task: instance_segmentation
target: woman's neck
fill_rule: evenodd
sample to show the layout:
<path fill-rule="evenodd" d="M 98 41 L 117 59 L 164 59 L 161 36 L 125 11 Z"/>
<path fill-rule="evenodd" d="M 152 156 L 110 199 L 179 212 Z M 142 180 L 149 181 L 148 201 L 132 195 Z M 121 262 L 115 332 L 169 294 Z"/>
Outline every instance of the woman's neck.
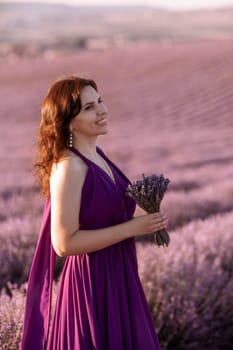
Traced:
<path fill-rule="evenodd" d="M 73 142 L 73 147 L 77 149 L 85 156 L 90 159 L 94 159 L 93 160 L 97 159 L 98 155 L 96 148 L 96 138 L 91 140 L 85 141 Z"/>

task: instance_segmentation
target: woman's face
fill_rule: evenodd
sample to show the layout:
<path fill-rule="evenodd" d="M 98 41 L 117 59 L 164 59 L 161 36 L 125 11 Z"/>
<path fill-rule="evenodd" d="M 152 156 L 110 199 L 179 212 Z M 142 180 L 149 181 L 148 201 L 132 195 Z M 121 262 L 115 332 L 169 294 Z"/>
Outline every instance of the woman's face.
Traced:
<path fill-rule="evenodd" d="M 78 137 L 80 134 L 90 136 L 96 136 L 100 134 L 106 134 L 108 130 L 107 127 L 107 115 L 108 111 L 101 97 L 97 92 L 92 86 L 88 85 L 83 88 L 80 93 L 81 105 L 81 109 L 78 115 L 74 118 L 72 120 L 70 124 L 70 130 Z"/>

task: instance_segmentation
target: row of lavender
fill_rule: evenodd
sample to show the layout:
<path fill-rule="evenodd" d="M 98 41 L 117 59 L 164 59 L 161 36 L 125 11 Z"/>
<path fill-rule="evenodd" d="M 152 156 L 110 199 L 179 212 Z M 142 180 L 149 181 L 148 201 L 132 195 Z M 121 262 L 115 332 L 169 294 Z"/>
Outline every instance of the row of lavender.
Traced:
<path fill-rule="evenodd" d="M 233 242 L 232 238 L 233 216 L 233 210 L 226 213 L 211 216 L 205 220 L 197 219 L 178 229 L 170 232 L 172 242 L 168 248 L 154 246 L 148 243 L 137 242 L 137 248 L 139 272 L 150 308 L 154 319 L 156 329 L 163 349 L 170 350 L 189 350 L 193 349 L 212 350 L 230 349 L 233 342 L 232 326 L 233 322 Z M 18 289 L 16 285 L 7 284 L 12 294 L 13 298 L 2 292 L 0 299 L 0 350 L 13 350 L 18 349 L 21 336 L 23 312 L 25 298 L 26 282 Z M 56 284 L 54 284 L 53 305 L 56 297 Z"/>
<path fill-rule="evenodd" d="M 3 287 L 7 288 L 7 282 L 17 283 L 19 285 L 26 282 L 38 235 L 41 219 L 43 205 L 43 201 L 39 193 L 33 188 L 23 193 L 18 193 L 13 191 L 10 195 L 3 197 L 0 203 L 1 214 L 3 218 L 0 222 L 0 236 L 1 240 L 0 253 L 0 291 Z M 196 186 L 185 181 L 180 189 L 178 180 L 171 183 L 171 189 L 166 193 L 163 204 L 169 218 L 169 229 L 175 229 L 184 224 L 191 221 L 196 218 L 205 218 L 216 213 L 223 213 L 232 209 L 232 201 L 233 191 L 232 180 L 225 175 L 224 181 L 218 180 L 209 184 L 203 185 L 196 183 Z M 172 190 L 172 186 L 177 186 L 176 190 Z M 192 186 L 190 190 L 184 187 Z M 30 202 L 30 206 L 26 205 Z"/>

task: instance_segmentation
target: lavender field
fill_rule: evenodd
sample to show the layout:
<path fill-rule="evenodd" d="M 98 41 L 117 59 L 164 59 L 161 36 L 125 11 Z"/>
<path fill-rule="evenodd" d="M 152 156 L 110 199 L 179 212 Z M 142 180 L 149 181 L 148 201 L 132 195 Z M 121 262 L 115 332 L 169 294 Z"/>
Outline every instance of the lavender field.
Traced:
<path fill-rule="evenodd" d="M 51 82 L 59 77 L 72 74 L 93 78 L 97 81 L 100 92 L 109 110 L 109 133 L 99 139 L 98 143 L 112 160 L 134 181 L 143 174 L 161 173 L 170 178 L 171 183 L 163 201 L 163 208 L 168 216 L 171 241 L 168 248 L 156 247 L 143 237 L 137 242 L 138 264 L 140 274 L 162 348 L 168 350 L 231 350 L 233 342 L 232 326 L 233 322 L 233 164 L 233 102 L 232 98 L 233 82 L 233 39 L 206 40 L 175 42 L 136 43 L 104 50 L 80 51 L 33 57 L 13 57 L 0 61 L 1 126 L 0 171 L 0 240 L 0 349 L 14 350 L 18 348 L 21 335 L 23 311 L 28 274 L 40 227 L 43 201 L 32 174 L 35 139 L 40 116 L 40 104 Z M 55 279 L 58 280 L 63 261 L 58 258 L 56 268 Z M 54 301 L 56 296 L 56 283 L 54 283 Z M 137 208 L 136 215 L 143 212 Z"/>

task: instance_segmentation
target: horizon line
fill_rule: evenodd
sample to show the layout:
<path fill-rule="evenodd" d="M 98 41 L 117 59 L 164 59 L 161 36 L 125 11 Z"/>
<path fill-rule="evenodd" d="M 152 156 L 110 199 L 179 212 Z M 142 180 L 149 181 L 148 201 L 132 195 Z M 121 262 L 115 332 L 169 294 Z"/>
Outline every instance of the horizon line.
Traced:
<path fill-rule="evenodd" d="M 67 0 L 69 1 L 61 0 L 4 0 L 0 0 L 0 4 L 29 4 L 34 5 L 32 4 L 55 5 L 61 5 L 69 7 L 87 7 L 85 8 L 94 7 L 129 7 L 136 8 L 134 7 L 154 8 L 159 10 L 178 11 L 190 11 L 211 10 L 222 9 L 233 8 L 233 0 L 231 4 L 230 3 L 226 4 L 222 3 L 222 1 L 218 4 L 215 3 L 214 5 L 210 4 L 200 5 L 188 5 L 190 6 L 185 5 L 181 6 L 182 5 L 170 5 L 162 3 L 157 5 L 150 3 L 134 3 L 136 4 L 128 3 L 118 3 L 109 4 L 109 2 L 105 4 L 104 2 L 97 4 L 89 3 L 84 3 L 78 4 L 73 1 L 75 0 Z"/>

